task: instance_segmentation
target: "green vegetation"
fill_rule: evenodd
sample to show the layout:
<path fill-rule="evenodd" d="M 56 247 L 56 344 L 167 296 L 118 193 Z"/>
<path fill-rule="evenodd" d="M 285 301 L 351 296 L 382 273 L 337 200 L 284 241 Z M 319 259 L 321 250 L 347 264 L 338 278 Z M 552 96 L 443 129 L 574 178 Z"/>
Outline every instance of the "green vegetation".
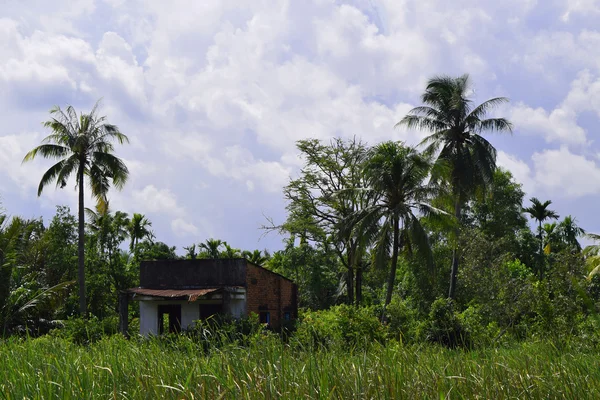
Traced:
<path fill-rule="evenodd" d="M 122 187 L 127 177 L 127 168 L 114 154 L 110 138 L 125 143 L 126 137 L 93 112 L 78 116 L 72 108 L 51 110 L 55 117 L 44 125 L 53 131 L 43 144 L 24 157 L 27 161 L 39 155 L 60 160 L 43 175 L 38 194 L 51 181 L 64 188 L 71 173 L 76 174 L 80 198 L 78 218 L 61 205 L 50 222 L 0 214 L 0 347 L 0 393 L 6 398 L 220 398 L 598 398 L 600 373 L 595 362 L 600 352 L 600 244 L 583 249 L 578 240 L 583 236 L 600 242 L 600 235 L 588 234 L 570 214 L 562 219 L 549 208 L 551 202 L 531 197 L 531 206 L 524 207 L 525 193 L 509 172 L 496 167 L 496 149 L 481 134 L 493 131 L 512 132 L 512 123 L 502 118 L 486 118 L 487 113 L 507 99 L 495 98 L 473 107 L 468 76 L 432 78 L 422 96 L 423 106 L 413 109 L 398 125 L 428 131 L 424 149 L 393 141 L 368 145 L 358 140 L 302 140 L 296 143 L 305 165 L 283 190 L 287 205 L 287 220 L 264 227 L 284 236 L 284 249 L 276 251 L 237 248 L 218 238 L 199 238 L 178 254 L 176 247 L 155 240 L 151 220 L 139 213 L 131 215 L 109 208 L 108 186 Z M 132 339 L 128 341 L 116 333 L 119 290 L 138 286 L 141 260 L 218 258 L 243 257 L 294 280 L 299 288 L 300 318 L 276 334 L 252 319 L 234 322 L 203 320 L 183 335 L 144 339 L 134 335 L 140 312 L 133 305 L 129 311 Z M 84 177 L 97 201 L 95 210 L 83 208 Z M 527 215 L 535 221 L 533 231 L 528 222 Z"/>
<path fill-rule="evenodd" d="M 367 348 L 335 348 L 327 350 L 310 350 L 293 343 L 283 344 L 276 338 L 264 335 L 257 338 L 246 347 L 231 346 L 207 351 L 196 342 L 186 337 L 144 341 L 128 341 L 118 336 L 103 339 L 90 346 L 81 347 L 64 340 L 45 337 L 32 340 L 9 340 L 0 347 L 0 396 L 7 399 L 36 398 L 84 399 L 93 398 L 239 399 L 278 398 L 287 399 L 310 398 L 335 399 L 364 398 L 388 399 L 437 398 L 521 398 L 544 399 L 554 398 L 591 399 L 600 396 L 600 371 L 597 367 L 598 350 L 587 347 L 569 346 L 558 348 L 548 343 L 516 344 L 509 347 L 468 352 L 437 347 L 404 347 L 396 342 L 385 346 L 375 343 Z"/>

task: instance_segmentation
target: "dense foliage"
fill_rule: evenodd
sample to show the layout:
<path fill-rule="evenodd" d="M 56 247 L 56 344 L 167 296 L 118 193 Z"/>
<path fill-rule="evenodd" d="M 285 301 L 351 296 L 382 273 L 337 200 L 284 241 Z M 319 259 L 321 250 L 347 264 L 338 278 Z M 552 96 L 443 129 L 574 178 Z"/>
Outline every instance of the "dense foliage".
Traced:
<path fill-rule="evenodd" d="M 268 227 L 284 235 L 284 248 L 272 253 L 266 250 L 236 248 L 217 238 L 201 238 L 179 251 L 168 244 L 155 241 L 151 220 L 139 213 L 129 214 L 108 207 L 108 181 L 120 187 L 126 177 L 126 167 L 112 155 L 112 144 L 105 142 L 80 166 L 68 157 L 43 176 L 40 189 L 53 180 L 63 187 L 70 172 L 77 170 L 80 194 L 84 175 L 99 201 L 95 210 L 86 209 L 86 223 L 81 231 L 81 211 L 76 218 L 67 207 L 59 207 L 51 221 L 28 220 L 0 212 L 0 335 L 5 336 L 52 334 L 79 343 L 90 343 L 116 330 L 118 291 L 137 285 L 140 261 L 156 259 L 242 257 L 292 279 L 298 284 L 301 313 L 294 336 L 306 345 L 327 347 L 336 342 L 355 348 L 372 342 L 437 343 L 449 347 L 476 347 L 542 338 L 584 337 L 597 341 L 594 331 L 600 296 L 600 245 L 583 249 L 578 240 L 586 233 L 572 216 L 561 217 L 550 208 L 552 201 L 525 200 L 525 193 L 509 172 L 496 167 L 494 146 L 480 135 L 487 131 L 511 131 L 512 125 L 502 118 L 486 118 L 486 113 L 505 99 L 493 99 L 474 107 L 471 102 L 468 77 L 454 78 L 442 77 L 431 80 L 422 99 L 425 105 L 414 109 L 400 124 L 429 131 L 425 148 L 412 148 L 398 141 L 368 145 L 358 140 L 335 139 L 328 143 L 312 139 L 297 142 L 305 165 L 283 190 L 287 203 L 288 219 Z M 115 127 L 94 119 L 96 113 L 78 116 L 69 107 L 64 115 L 58 108 L 52 112 L 72 121 L 79 117 L 80 130 L 70 131 L 51 121 L 46 125 L 55 132 L 48 138 L 60 144 L 39 146 L 26 158 L 39 154 L 62 158 L 82 149 L 74 141 L 97 135 L 126 140 Z M 83 304 L 88 318 L 83 322 L 75 317 Z M 138 310 L 130 307 L 131 326 L 135 326 Z M 534 231 L 528 223 L 527 216 L 533 217 Z M 83 282 L 87 288 L 81 300 Z"/>

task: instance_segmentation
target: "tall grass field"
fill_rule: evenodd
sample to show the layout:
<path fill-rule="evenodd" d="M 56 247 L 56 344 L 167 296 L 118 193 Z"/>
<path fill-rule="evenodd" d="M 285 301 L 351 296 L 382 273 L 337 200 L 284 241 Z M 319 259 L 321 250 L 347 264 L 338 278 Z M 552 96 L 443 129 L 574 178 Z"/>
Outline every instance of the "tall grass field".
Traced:
<path fill-rule="evenodd" d="M 480 350 L 452 350 L 434 346 L 404 346 L 398 343 L 376 344 L 354 349 L 348 348 L 308 349 L 292 344 L 284 344 L 279 338 L 269 335 L 255 338 L 245 347 L 231 345 L 209 348 L 201 342 L 184 337 L 146 340 L 142 339 L 127 340 L 117 335 L 86 346 L 77 345 L 63 339 L 46 336 L 36 339 L 11 339 L 0 343 L 0 398 L 7 399 L 299 399 L 502 399 L 546 399 L 551 398 L 600 399 L 600 353 L 592 347 L 570 346 L 558 347 L 549 343 L 526 343 L 504 348 Z"/>

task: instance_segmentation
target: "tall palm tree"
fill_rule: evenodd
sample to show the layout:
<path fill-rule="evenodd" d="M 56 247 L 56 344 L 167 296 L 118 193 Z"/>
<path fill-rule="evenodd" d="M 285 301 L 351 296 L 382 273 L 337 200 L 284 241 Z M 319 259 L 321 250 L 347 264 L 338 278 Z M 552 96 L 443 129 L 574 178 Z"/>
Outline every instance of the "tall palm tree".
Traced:
<path fill-rule="evenodd" d="M 76 178 L 76 187 L 79 193 L 78 234 L 78 263 L 79 309 L 81 315 L 86 315 L 84 255 L 84 183 L 86 179 L 92 194 L 100 205 L 106 204 L 107 194 L 111 184 L 119 190 L 123 187 L 128 177 L 128 170 L 124 162 L 113 154 L 114 150 L 113 141 L 123 144 L 129 141 L 126 135 L 120 132 L 117 126 L 106 123 L 106 117 L 97 115 L 99 101 L 88 114 L 78 114 L 73 107 L 69 106 L 64 110 L 57 106 L 50 110 L 52 118 L 42 124 L 53 132 L 24 157 L 24 162 L 30 161 L 40 155 L 44 158 L 60 160 L 47 170 L 42 177 L 38 189 L 38 196 L 40 196 L 44 188 L 53 182 L 62 188 L 67 185 L 67 180 L 74 174 Z"/>
<path fill-rule="evenodd" d="M 436 162 L 437 166 L 445 166 L 447 170 L 446 176 L 434 173 L 433 180 L 445 180 L 451 185 L 455 218 L 460 221 L 461 213 L 465 203 L 477 189 L 485 189 L 491 184 L 496 166 L 496 150 L 481 134 L 487 131 L 512 132 L 512 124 L 504 118 L 486 118 L 488 112 L 509 100 L 503 97 L 492 98 L 474 107 L 470 97 L 471 92 L 471 82 L 467 74 L 456 78 L 445 76 L 434 77 L 428 81 L 425 92 L 421 98 L 424 105 L 414 108 L 396 125 L 431 132 L 431 134 L 422 141 L 421 145 L 427 145 L 426 154 L 438 154 Z M 453 249 L 449 294 L 449 298 L 454 299 L 459 262 L 458 244 Z M 459 225 L 455 225 L 455 236 L 458 237 Z"/>
<path fill-rule="evenodd" d="M 134 252 L 134 250 L 137 246 L 139 240 L 143 240 L 145 238 L 152 239 L 154 238 L 154 234 L 150 228 L 153 224 L 142 214 L 134 213 L 130 221 L 127 229 L 130 237 L 130 252 Z"/>
<path fill-rule="evenodd" d="M 409 243 L 424 255 L 430 266 L 433 262 L 427 235 L 420 222 L 419 215 L 438 214 L 442 212 L 434 208 L 428 202 L 437 191 L 436 187 L 425 184 L 431 165 L 430 161 L 414 149 L 397 142 L 384 142 L 371 149 L 365 164 L 364 173 L 368 183 L 367 192 L 377 199 L 373 204 L 357 212 L 349 224 L 373 239 L 376 251 L 375 262 L 380 265 L 386 263 L 391 253 L 391 263 L 382 319 L 385 317 L 385 309 L 391 301 L 395 281 L 399 252 L 403 247 Z"/>
<path fill-rule="evenodd" d="M 558 219 L 559 215 L 555 211 L 548 209 L 549 205 L 553 202 L 549 200 L 542 203 L 539 199 L 533 196 L 530 200 L 532 205 L 523 209 L 523 211 L 529 215 L 538 222 L 538 235 L 539 245 L 538 266 L 539 280 L 543 279 L 543 234 L 542 223 L 548 219 Z"/>

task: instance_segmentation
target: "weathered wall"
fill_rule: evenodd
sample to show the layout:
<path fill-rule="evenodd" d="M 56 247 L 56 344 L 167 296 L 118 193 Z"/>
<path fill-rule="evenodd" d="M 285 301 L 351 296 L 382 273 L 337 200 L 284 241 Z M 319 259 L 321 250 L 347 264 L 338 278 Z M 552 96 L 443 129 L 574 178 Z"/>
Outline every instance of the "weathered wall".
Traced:
<path fill-rule="evenodd" d="M 158 313 L 157 302 L 153 301 L 139 301 L 140 311 L 140 334 L 145 336 L 158 334 Z"/>
<path fill-rule="evenodd" d="M 253 313 L 259 314 L 263 311 L 270 313 L 270 324 L 275 328 L 279 328 L 284 317 L 285 312 L 290 312 L 292 320 L 297 317 L 297 290 L 295 284 L 279 275 L 258 266 L 248 263 L 246 281 L 247 289 L 246 302 L 248 314 Z"/>
<path fill-rule="evenodd" d="M 140 305 L 140 334 L 145 336 L 158 334 L 158 305 L 175 304 L 181 305 L 181 328 L 186 329 L 200 318 L 199 311 L 199 304 L 195 302 L 189 303 L 186 301 L 139 301 Z"/>
<path fill-rule="evenodd" d="M 175 289 L 200 288 L 226 286 L 245 286 L 246 262 L 244 259 L 202 259 L 200 260 L 172 260 L 150 261 L 142 261 L 140 268 L 140 287 L 154 289 Z"/>

